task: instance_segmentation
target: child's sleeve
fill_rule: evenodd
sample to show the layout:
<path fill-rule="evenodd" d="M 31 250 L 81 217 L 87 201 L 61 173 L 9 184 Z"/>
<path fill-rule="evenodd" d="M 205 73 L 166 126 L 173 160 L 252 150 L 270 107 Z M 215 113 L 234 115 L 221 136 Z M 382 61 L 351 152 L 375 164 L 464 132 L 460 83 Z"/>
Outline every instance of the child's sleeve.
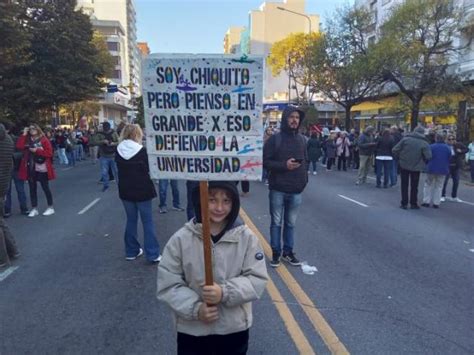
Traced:
<path fill-rule="evenodd" d="M 246 303 L 260 298 L 265 288 L 268 278 L 263 250 L 256 236 L 251 231 L 247 229 L 249 240 L 247 249 L 245 255 L 241 275 L 228 280 L 221 286 L 223 291 L 222 303 L 226 306 L 231 307 Z"/>
<path fill-rule="evenodd" d="M 178 238 L 171 238 L 165 247 L 162 258 L 158 267 L 157 286 L 157 298 L 171 307 L 174 312 L 181 318 L 188 320 L 197 320 L 199 308 L 202 304 L 201 297 L 195 291 L 188 287 L 184 279 L 184 275 L 181 266 L 181 250 Z"/>

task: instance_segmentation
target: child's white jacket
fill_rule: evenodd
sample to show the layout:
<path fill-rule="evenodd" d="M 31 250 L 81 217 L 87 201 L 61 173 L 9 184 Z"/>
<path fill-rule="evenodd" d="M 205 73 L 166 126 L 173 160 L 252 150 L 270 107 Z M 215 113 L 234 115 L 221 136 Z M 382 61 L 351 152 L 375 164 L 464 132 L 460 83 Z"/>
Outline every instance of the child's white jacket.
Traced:
<path fill-rule="evenodd" d="M 202 225 L 190 221 L 172 236 L 164 248 L 163 256 L 158 268 L 158 277 L 157 298 L 171 307 L 174 313 L 177 331 L 183 333 L 196 336 L 203 336 L 213 334 L 225 335 L 245 330 L 252 326 L 252 314 L 251 301 L 258 299 L 262 295 L 268 279 L 263 250 L 256 236 L 241 220 L 237 219 L 232 228 L 227 231 L 217 243 L 212 246 L 214 282 L 220 285 L 223 291 L 222 301 L 218 305 L 219 319 L 213 323 L 207 324 L 198 320 L 198 310 L 202 303 L 201 291 L 205 281 L 202 230 Z"/>

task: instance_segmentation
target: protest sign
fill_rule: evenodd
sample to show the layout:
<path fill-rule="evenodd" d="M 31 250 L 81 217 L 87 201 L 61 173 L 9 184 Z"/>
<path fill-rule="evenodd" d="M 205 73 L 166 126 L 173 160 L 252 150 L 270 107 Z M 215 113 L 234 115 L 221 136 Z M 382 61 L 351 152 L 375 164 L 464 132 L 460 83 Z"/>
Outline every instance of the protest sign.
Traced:
<path fill-rule="evenodd" d="M 260 180 L 262 173 L 263 128 L 262 121 L 263 58 L 222 55 L 154 54 L 144 59 L 142 66 L 142 84 L 147 144 L 151 174 L 152 178 L 199 180 Z"/>

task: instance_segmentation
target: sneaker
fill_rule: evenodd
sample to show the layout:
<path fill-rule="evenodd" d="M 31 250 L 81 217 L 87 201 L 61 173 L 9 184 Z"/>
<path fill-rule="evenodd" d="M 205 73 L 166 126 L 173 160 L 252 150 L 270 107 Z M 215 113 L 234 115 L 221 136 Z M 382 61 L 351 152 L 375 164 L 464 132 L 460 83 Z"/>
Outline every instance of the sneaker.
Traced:
<path fill-rule="evenodd" d="M 317 172 L 315 171 L 314 170 L 313 175 L 317 175 Z"/>
<path fill-rule="evenodd" d="M 267 181 L 266 179 L 264 183 L 267 187 L 269 184 L 268 179 Z"/>
<path fill-rule="evenodd" d="M 438 209 L 439 207 L 439 205 L 433 205 L 433 208 Z"/>
<path fill-rule="evenodd" d="M 126 257 L 127 262 L 128 261 L 132 261 L 136 259 L 142 255 L 143 255 L 143 250 L 144 249 L 140 248 L 138 254 L 135 256 L 130 257 Z"/>
<path fill-rule="evenodd" d="M 161 261 L 162 257 L 160 254 L 158 257 L 152 260 L 150 260 L 154 263 L 159 263 Z"/>
<path fill-rule="evenodd" d="M 298 260 L 293 252 L 289 252 L 289 253 L 283 255 L 282 259 L 287 262 L 294 266 L 300 266 L 301 264 L 300 260 Z"/>
<path fill-rule="evenodd" d="M 449 197 L 445 197 L 445 200 L 448 201 L 453 201 L 453 198 Z"/>
<path fill-rule="evenodd" d="M 184 210 L 184 209 L 178 206 L 178 207 L 173 206 L 172 209 L 174 211 L 183 212 Z"/>
<path fill-rule="evenodd" d="M 109 189 L 109 186 L 106 186 L 104 185 L 101 191 L 104 192 Z"/>
<path fill-rule="evenodd" d="M 49 207 L 44 211 L 43 216 L 49 216 L 55 213 L 55 211 L 53 207 Z"/>
<path fill-rule="evenodd" d="M 421 206 L 426 207 L 430 207 L 430 204 L 426 203 L 422 203 Z"/>
<path fill-rule="evenodd" d="M 445 197 L 441 197 L 440 201 L 443 202 L 447 201 L 446 200 L 446 198 Z"/>
<path fill-rule="evenodd" d="M 28 217 L 32 217 L 31 218 L 39 215 L 39 213 L 37 209 L 35 208 L 34 208 L 29 212 Z"/>
<path fill-rule="evenodd" d="M 272 260 L 270 262 L 270 266 L 276 268 L 276 267 L 280 266 L 280 254 L 273 253 Z"/>
<path fill-rule="evenodd" d="M 159 213 L 162 214 L 164 214 L 168 212 L 167 208 L 165 207 L 160 207 L 159 209 Z"/>
<path fill-rule="evenodd" d="M 4 212 L 3 217 L 5 218 L 9 218 L 11 215 L 11 213 L 9 212 Z"/>
<path fill-rule="evenodd" d="M 416 210 L 420 209 L 420 206 L 418 205 L 411 205 L 411 207 L 409 208 Z"/>
<path fill-rule="evenodd" d="M 27 210 L 22 210 L 21 213 L 23 215 L 28 215 L 29 213 L 29 211 Z"/>
<path fill-rule="evenodd" d="M 462 200 L 457 197 L 456 197 L 452 199 L 452 201 L 457 202 L 462 202 Z"/>
<path fill-rule="evenodd" d="M 400 208 L 406 210 L 407 209 L 407 205 L 400 205 Z"/>

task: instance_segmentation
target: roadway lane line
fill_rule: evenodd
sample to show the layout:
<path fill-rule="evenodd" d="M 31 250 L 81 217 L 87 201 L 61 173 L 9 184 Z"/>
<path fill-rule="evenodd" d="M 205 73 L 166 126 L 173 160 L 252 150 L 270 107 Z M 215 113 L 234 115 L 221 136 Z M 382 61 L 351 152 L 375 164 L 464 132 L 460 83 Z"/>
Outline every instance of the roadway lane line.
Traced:
<path fill-rule="evenodd" d="M 339 194 L 338 196 L 349 201 L 366 208 L 370 206 L 367 205 L 350 198 L 346 196 L 342 195 Z"/>
<path fill-rule="evenodd" d="M 292 339 L 300 354 L 315 354 L 308 340 L 301 329 L 283 298 L 277 288 L 270 276 L 266 287 L 271 299 L 284 323 Z"/>
<path fill-rule="evenodd" d="M 8 277 L 15 271 L 20 267 L 18 266 L 12 266 L 5 270 L 4 272 L 0 273 L 0 282 L 4 281 L 4 280 Z"/>
<path fill-rule="evenodd" d="M 96 198 L 96 199 L 86 206 L 85 208 L 78 212 L 78 215 L 81 215 L 85 213 L 86 212 L 98 202 L 101 198 Z"/>
<path fill-rule="evenodd" d="M 281 264 L 276 270 L 309 319 L 317 333 L 318 333 L 332 354 L 345 355 L 350 353 L 340 340 L 311 300 L 289 271 L 285 265 Z M 240 213 L 241 217 L 248 226 L 258 237 L 264 249 L 266 256 L 271 260 L 272 254 L 271 247 L 264 237 L 243 209 L 241 208 Z"/>
<path fill-rule="evenodd" d="M 469 202 L 467 201 L 461 200 L 461 203 L 467 204 L 473 206 L 474 206 L 474 203 Z"/>

